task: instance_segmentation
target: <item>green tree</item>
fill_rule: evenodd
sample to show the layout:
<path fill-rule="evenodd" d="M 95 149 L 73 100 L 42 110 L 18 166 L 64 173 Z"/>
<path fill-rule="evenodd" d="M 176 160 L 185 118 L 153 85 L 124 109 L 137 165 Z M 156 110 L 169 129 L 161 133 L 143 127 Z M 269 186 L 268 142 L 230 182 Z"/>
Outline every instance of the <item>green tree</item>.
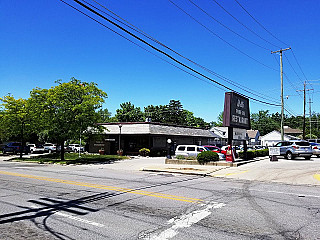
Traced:
<path fill-rule="evenodd" d="M 103 123 L 105 123 L 110 122 L 111 118 L 110 120 L 111 116 L 111 112 L 109 112 L 107 108 L 103 109 L 100 109 L 97 111 L 100 117 L 98 122 Z"/>
<path fill-rule="evenodd" d="M 165 118 L 164 115 L 166 110 L 166 106 L 164 105 L 152 106 L 154 105 L 149 105 L 146 107 L 144 107 L 144 112 L 145 118 L 151 118 L 151 121 L 154 122 L 158 122 L 162 123 L 165 122 L 164 119 Z"/>
<path fill-rule="evenodd" d="M 266 111 L 260 111 L 257 113 L 252 113 L 251 116 L 251 128 L 259 131 L 262 136 L 274 130 L 279 130 L 280 128 L 280 122 L 275 121 L 270 115 L 268 110 L 264 110 Z"/>
<path fill-rule="evenodd" d="M 24 147 L 26 138 L 32 134 L 35 130 L 34 128 L 36 123 L 36 119 L 33 119 L 32 114 L 31 107 L 29 99 L 21 99 L 23 98 L 15 99 L 12 95 L 7 95 L 0 99 L 2 103 L 1 120 L 0 119 L 1 125 L 1 135 L 2 139 L 7 140 L 16 140 L 21 142 Z M 20 158 L 22 158 L 22 150 L 20 153 Z"/>
<path fill-rule="evenodd" d="M 185 122 L 186 116 L 186 112 L 185 112 L 181 103 L 179 100 L 170 100 L 169 104 L 165 107 L 164 112 L 164 122 L 167 123 L 171 123 L 179 125 L 186 125 Z"/>
<path fill-rule="evenodd" d="M 223 125 L 223 116 L 224 112 L 223 111 L 221 112 L 220 113 L 217 118 L 217 122 L 214 121 L 210 122 L 210 125 L 214 127 L 222 127 Z"/>
<path fill-rule="evenodd" d="M 120 109 L 117 109 L 116 112 L 116 116 L 115 114 L 116 120 L 117 118 L 119 122 L 140 122 L 144 121 L 143 116 L 144 118 L 144 115 L 140 108 L 141 107 L 136 107 L 130 102 L 125 102 L 121 104 L 120 105 Z"/>
<path fill-rule="evenodd" d="M 32 90 L 31 93 L 32 104 L 37 107 L 34 112 L 41 121 L 39 125 L 43 131 L 48 131 L 49 136 L 61 145 L 61 160 L 64 160 L 64 141 L 71 139 L 78 139 L 82 133 L 90 129 L 95 129 L 99 128 L 96 124 L 101 117 L 97 111 L 101 106 L 107 96 L 105 92 L 99 89 L 95 83 L 82 82 L 72 77 L 69 82 L 64 83 L 60 81 L 57 81 L 58 85 L 49 89 L 41 89 L 37 88 Z"/>

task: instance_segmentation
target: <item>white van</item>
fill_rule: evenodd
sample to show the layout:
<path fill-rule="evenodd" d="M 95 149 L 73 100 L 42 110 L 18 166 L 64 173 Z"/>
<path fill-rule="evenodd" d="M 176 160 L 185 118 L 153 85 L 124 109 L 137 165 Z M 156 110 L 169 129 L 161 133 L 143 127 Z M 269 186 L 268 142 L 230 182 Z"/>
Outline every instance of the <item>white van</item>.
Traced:
<path fill-rule="evenodd" d="M 202 146 L 192 145 L 178 145 L 176 149 L 175 154 L 176 156 L 180 155 L 185 156 L 193 156 L 195 157 L 200 153 L 207 150 L 206 148 Z"/>

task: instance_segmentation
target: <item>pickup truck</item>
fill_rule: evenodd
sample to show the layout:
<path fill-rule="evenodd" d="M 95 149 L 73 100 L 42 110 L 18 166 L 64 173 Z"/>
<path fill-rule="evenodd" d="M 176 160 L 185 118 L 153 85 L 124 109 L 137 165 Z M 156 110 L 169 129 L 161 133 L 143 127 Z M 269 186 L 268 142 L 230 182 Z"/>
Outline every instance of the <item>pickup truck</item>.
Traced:
<path fill-rule="evenodd" d="M 30 148 L 27 146 L 21 146 L 21 143 L 19 142 L 11 142 L 7 144 L 3 147 L 2 152 L 3 150 L 3 154 L 11 153 L 16 154 L 18 154 L 21 150 L 22 148 L 22 152 L 26 154 L 30 153 Z"/>

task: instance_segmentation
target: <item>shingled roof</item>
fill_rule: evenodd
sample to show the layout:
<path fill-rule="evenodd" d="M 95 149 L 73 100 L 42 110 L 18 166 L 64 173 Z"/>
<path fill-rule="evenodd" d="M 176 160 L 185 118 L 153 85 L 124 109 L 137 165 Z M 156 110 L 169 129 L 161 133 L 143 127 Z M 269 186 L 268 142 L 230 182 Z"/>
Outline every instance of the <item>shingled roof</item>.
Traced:
<path fill-rule="evenodd" d="M 219 138 L 219 136 L 211 132 L 210 130 L 206 129 L 192 127 L 188 127 L 173 125 L 159 123 L 145 122 L 127 122 L 123 123 L 110 123 L 98 124 L 105 127 L 106 129 L 103 133 L 111 135 L 119 134 L 120 132 L 119 126 L 121 125 L 121 134 L 126 135 L 140 135 L 144 134 L 151 135 L 159 135 L 182 136 L 189 136 L 200 137 L 215 138 Z"/>

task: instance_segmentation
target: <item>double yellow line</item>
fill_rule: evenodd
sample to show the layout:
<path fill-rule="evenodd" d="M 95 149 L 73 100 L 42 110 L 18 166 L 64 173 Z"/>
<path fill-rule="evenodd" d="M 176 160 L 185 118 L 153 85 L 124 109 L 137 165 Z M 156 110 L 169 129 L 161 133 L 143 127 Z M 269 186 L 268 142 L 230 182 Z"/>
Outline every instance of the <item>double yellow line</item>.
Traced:
<path fill-rule="evenodd" d="M 0 171 L 0 174 L 25 178 L 33 179 L 51 182 L 60 183 L 71 185 L 81 186 L 86 187 L 109 190 L 119 192 L 134 194 L 160 198 L 169 199 L 179 201 L 195 203 L 203 202 L 203 200 L 195 198 L 191 198 L 180 196 L 173 195 L 154 192 L 125 188 L 109 186 L 105 185 L 95 184 L 82 182 L 66 180 L 61 179 L 51 178 L 44 177 L 31 175 L 15 173 L 12 172 Z"/>

